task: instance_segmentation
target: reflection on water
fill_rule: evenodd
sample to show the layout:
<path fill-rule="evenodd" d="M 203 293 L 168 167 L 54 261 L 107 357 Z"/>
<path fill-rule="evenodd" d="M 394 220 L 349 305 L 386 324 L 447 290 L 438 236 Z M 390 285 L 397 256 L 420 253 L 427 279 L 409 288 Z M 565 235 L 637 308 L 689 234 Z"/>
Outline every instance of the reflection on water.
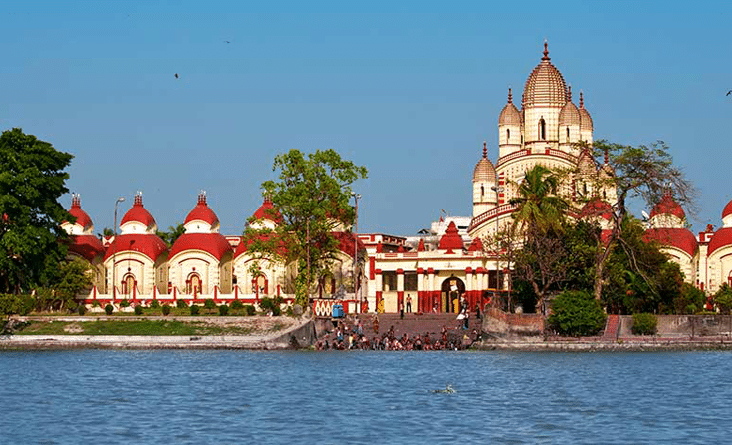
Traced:
<path fill-rule="evenodd" d="M 4 403 L 0 423 L 4 443 L 76 444 L 81 443 L 316 443 L 321 444 L 426 443 L 717 443 L 726 441 L 732 391 L 727 383 L 732 354 L 727 352 L 621 353 L 399 352 L 318 352 L 164 351 L 86 351 L 0 352 L 0 400 Z"/>

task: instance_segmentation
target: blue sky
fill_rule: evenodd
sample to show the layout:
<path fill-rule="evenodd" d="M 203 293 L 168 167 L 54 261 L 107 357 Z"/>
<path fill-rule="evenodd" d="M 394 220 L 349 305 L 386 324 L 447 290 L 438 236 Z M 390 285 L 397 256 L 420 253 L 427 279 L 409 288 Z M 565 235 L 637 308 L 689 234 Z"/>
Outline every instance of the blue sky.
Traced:
<path fill-rule="evenodd" d="M 1 13 L 0 129 L 18 127 L 74 155 L 68 189 L 81 194 L 83 205 L 99 230 L 112 226 L 114 202 L 118 196 L 127 196 L 126 211 L 136 190 L 144 191 L 144 202 L 162 229 L 182 221 L 203 188 L 221 221 L 223 233 L 236 234 L 261 203 L 260 183 L 272 177 L 273 156 L 293 148 L 307 152 L 330 147 L 369 170 L 369 178 L 354 186 L 361 195 L 359 230 L 410 236 L 437 218 L 441 208 L 453 215 L 471 215 L 471 175 L 486 139 L 492 160 L 497 155 L 497 119 L 510 85 L 519 99 L 526 78 L 540 60 L 544 38 L 548 39 L 551 58 L 575 92 L 582 91 L 595 124 L 595 138 L 634 145 L 663 140 L 699 191 L 698 214 L 690 220 L 698 231 L 708 222 L 719 226 L 722 208 L 731 199 L 729 141 L 726 134 L 732 114 L 732 62 L 729 50 L 732 6 L 726 2 L 358 2 L 199 2 L 58 2 L 26 1 L 3 5 Z"/>

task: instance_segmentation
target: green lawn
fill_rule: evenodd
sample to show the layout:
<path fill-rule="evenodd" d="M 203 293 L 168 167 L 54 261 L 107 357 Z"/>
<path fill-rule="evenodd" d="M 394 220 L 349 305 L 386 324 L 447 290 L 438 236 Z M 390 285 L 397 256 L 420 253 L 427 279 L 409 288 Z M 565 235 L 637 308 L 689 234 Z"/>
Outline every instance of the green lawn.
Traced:
<path fill-rule="evenodd" d="M 186 336 L 209 335 L 246 335 L 262 333 L 255 331 L 254 325 L 236 326 L 223 326 L 210 324 L 203 322 L 184 322 L 169 320 L 104 320 L 104 321 L 70 322 L 50 321 L 52 322 L 30 321 L 28 326 L 19 331 L 15 331 L 15 335 L 129 335 L 158 336 L 177 335 Z M 274 324 L 269 332 L 278 330 L 282 328 L 282 324 Z"/>

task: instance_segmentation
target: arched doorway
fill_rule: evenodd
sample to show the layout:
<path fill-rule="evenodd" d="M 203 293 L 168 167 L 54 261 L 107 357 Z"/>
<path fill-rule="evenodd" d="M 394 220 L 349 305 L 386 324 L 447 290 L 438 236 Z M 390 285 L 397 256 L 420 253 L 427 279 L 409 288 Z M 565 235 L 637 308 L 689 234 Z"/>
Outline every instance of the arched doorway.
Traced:
<path fill-rule="evenodd" d="M 202 293 L 202 279 L 198 273 L 191 273 L 188 277 L 186 281 L 186 294 L 192 294 L 196 295 Z"/>
<path fill-rule="evenodd" d="M 465 292 L 465 283 L 459 278 L 452 276 L 444 280 L 441 287 L 441 300 L 440 304 L 441 312 L 454 313 L 459 312 L 459 305 L 455 302 L 459 302 L 460 298 Z"/>
<path fill-rule="evenodd" d="M 125 275 L 121 284 L 122 288 L 122 292 L 121 293 L 125 295 L 129 295 L 133 293 L 136 286 L 136 281 L 134 275 L 130 274 Z"/>

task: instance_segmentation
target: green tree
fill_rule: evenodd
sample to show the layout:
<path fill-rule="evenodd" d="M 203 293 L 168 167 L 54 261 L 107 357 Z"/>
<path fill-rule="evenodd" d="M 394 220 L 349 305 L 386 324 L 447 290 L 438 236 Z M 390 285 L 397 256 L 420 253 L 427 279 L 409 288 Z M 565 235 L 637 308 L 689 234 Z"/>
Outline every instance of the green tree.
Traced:
<path fill-rule="evenodd" d="M 245 242 L 249 243 L 248 250 L 261 257 L 273 258 L 288 264 L 295 262 L 297 266 L 295 289 L 297 303 L 306 306 L 311 284 L 327 271 L 339 245 L 331 232 L 343 226 L 352 224 L 354 220 L 354 210 L 349 203 L 351 196 L 351 186 L 356 181 L 367 177 L 367 169 L 341 158 L 337 152 L 329 149 L 305 155 L 296 149 L 275 157 L 273 171 L 279 171 L 278 180 L 267 181 L 262 184 L 263 194 L 271 200 L 274 208 L 270 217 L 279 221 L 274 231 L 266 228 L 253 229 L 250 224 L 245 231 Z"/>
<path fill-rule="evenodd" d="M 58 310 L 68 308 L 73 310 L 76 306 L 76 297 L 84 291 L 89 289 L 92 284 L 92 270 L 88 262 L 77 257 L 76 259 L 62 263 L 59 270 L 59 280 L 54 286 L 57 302 L 54 308 Z"/>
<path fill-rule="evenodd" d="M 714 294 L 714 301 L 716 305 L 719 309 L 721 313 L 729 315 L 732 310 L 732 289 L 727 283 L 723 283 L 719 290 Z"/>
<path fill-rule="evenodd" d="M 562 238 L 565 228 L 565 214 L 568 204 L 563 198 L 556 196 L 559 182 L 558 178 L 552 171 L 541 165 L 537 165 L 527 173 L 518 187 L 518 196 L 509 202 L 516 207 L 513 213 L 513 223 L 509 231 L 509 244 L 520 245 L 515 251 L 510 248 L 506 249 L 514 257 L 509 260 L 514 264 L 514 273 L 519 280 L 523 280 L 531 284 L 539 306 L 544 310 L 544 301 L 547 293 L 550 289 L 566 279 L 569 272 L 569 251 Z"/>
<path fill-rule="evenodd" d="M 73 217 L 58 203 L 58 199 L 68 191 L 64 183 L 69 177 L 65 171 L 74 156 L 55 150 L 50 143 L 38 140 L 35 136 L 24 134 L 21 129 L 16 128 L 0 134 L 0 292 L 20 293 L 36 286 L 50 285 L 59 263 L 64 259 L 68 247 L 58 239 L 68 239 L 67 234 L 59 227 L 63 220 L 73 221 Z"/>
<path fill-rule="evenodd" d="M 170 248 L 181 235 L 185 233 L 185 229 L 184 224 L 180 223 L 175 226 L 169 226 L 167 231 L 156 231 L 157 236 L 159 236 L 166 244 Z"/>
<path fill-rule="evenodd" d="M 671 192 L 680 205 L 693 208 L 695 190 L 680 168 L 674 166 L 667 145 L 661 141 L 648 145 L 633 146 L 618 144 L 600 140 L 589 146 L 581 144 L 580 148 L 589 150 L 596 160 L 606 157 L 608 167 L 597 170 L 596 176 L 587 178 L 592 184 L 592 190 L 612 190 L 618 198 L 612 206 L 611 230 L 597 243 L 600 250 L 595 264 L 594 295 L 599 301 L 603 293 L 603 286 L 606 280 L 606 268 L 616 246 L 626 250 L 627 244 L 623 234 L 622 225 L 628 215 L 627 204 L 631 199 L 639 199 L 650 207 L 654 206 L 665 192 Z M 629 264 L 642 279 L 647 278 L 632 260 Z M 576 170 L 574 174 L 583 174 Z"/>
<path fill-rule="evenodd" d="M 547 320 L 550 326 L 562 335 L 579 336 L 586 336 L 595 335 L 603 329 L 605 324 L 606 316 L 599 302 L 593 298 L 591 294 L 581 291 L 566 291 L 559 295 L 552 303 L 552 313 Z"/>

